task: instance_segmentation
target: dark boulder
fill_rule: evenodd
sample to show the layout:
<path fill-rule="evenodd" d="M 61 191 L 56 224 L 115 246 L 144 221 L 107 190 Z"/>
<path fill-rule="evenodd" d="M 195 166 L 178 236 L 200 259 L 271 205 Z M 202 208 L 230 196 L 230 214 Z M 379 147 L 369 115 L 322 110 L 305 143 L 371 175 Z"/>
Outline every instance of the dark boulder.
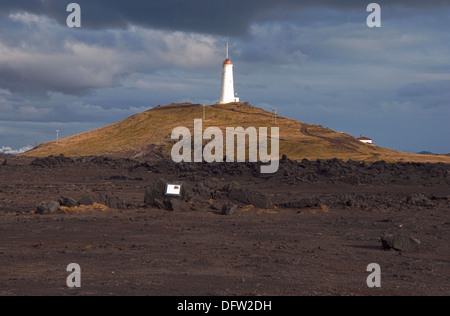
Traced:
<path fill-rule="evenodd" d="M 214 201 L 211 205 L 210 203 L 210 208 L 214 210 L 219 210 L 219 212 L 222 208 L 222 206 L 218 201 Z"/>
<path fill-rule="evenodd" d="M 155 198 L 153 201 L 153 205 L 147 204 L 145 205 L 150 206 L 154 206 L 159 208 L 160 209 L 164 209 L 162 210 L 166 209 L 166 204 L 165 206 L 164 200 L 162 200 Z"/>
<path fill-rule="evenodd" d="M 322 204 L 318 198 L 302 198 L 292 201 L 285 201 L 278 203 L 277 204 L 278 207 L 289 208 L 296 208 L 301 209 L 320 206 L 318 205 Z"/>
<path fill-rule="evenodd" d="M 191 198 L 191 194 L 185 184 L 182 185 L 181 191 L 181 195 L 176 197 L 166 195 L 166 187 L 168 182 L 163 179 L 159 179 L 150 185 L 145 194 L 144 198 L 144 202 L 146 206 L 153 207 L 157 207 L 166 210 L 176 212 L 188 211 L 192 207 L 187 203 Z"/>
<path fill-rule="evenodd" d="M 110 196 L 112 195 L 104 194 L 106 195 L 99 195 L 100 203 L 104 205 L 112 209 L 120 210 L 118 209 L 127 209 L 129 206 L 129 204 L 120 198 L 115 196 Z"/>
<path fill-rule="evenodd" d="M 159 204 L 156 200 L 160 201 L 165 199 L 165 193 L 167 182 L 163 179 L 159 179 L 151 184 L 149 188 L 147 190 L 145 194 L 144 201 L 145 205 L 150 206 L 159 206 Z"/>
<path fill-rule="evenodd" d="M 232 200 L 264 209 L 272 209 L 274 205 L 271 199 L 271 197 L 263 193 L 255 191 L 252 191 L 246 188 L 242 188 L 238 182 L 233 182 L 224 188 L 225 191 L 228 192 L 228 199 Z"/>
<path fill-rule="evenodd" d="M 191 209 L 191 205 L 184 201 L 178 198 L 166 198 L 161 200 L 159 199 L 155 199 L 154 201 L 154 205 L 151 205 L 158 208 L 160 209 L 172 212 L 186 212 L 190 210 Z"/>
<path fill-rule="evenodd" d="M 79 205 L 78 202 L 73 199 L 64 197 L 61 197 L 58 201 L 60 204 L 60 206 L 69 207 L 75 207 Z"/>
<path fill-rule="evenodd" d="M 412 252 L 417 251 L 422 243 L 417 239 L 409 235 L 402 234 L 398 234 L 382 234 L 381 239 L 382 245 L 384 250 L 388 250 L 393 249 L 397 251 Z"/>
<path fill-rule="evenodd" d="M 88 206 L 93 205 L 97 201 L 91 196 L 86 195 L 84 196 L 78 200 L 78 204 L 81 205 Z"/>
<path fill-rule="evenodd" d="M 184 201 L 180 199 L 174 198 L 168 200 L 166 209 L 173 212 L 185 212 L 190 210 L 190 205 Z"/>
<path fill-rule="evenodd" d="M 210 180 L 206 180 L 198 183 L 194 186 L 192 188 L 192 193 L 193 197 L 196 197 L 207 200 L 212 199 L 219 197 L 218 192 L 220 187 L 218 183 Z M 188 192 L 187 193 L 185 189 L 185 194 L 189 193 Z"/>
<path fill-rule="evenodd" d="M 228 203 L 224 204 L 221 210 L 222 214 L 225 215 L 232 215 L 236 213 L 239 207 L 229 201 Z"/>
<path fill-rule="evenodd" d="M 42 215 L 56 212 L 57 211 L 60 209 L 60 205 L 59 202 L 43 202 L 39 204 L 37 208 L 36 213 Z"/>
<path fill-rule="evenodd" d="M 406 199 L 406 204 L 412 206 L 418 206 L 430 208 L 435 206 L 435 205 L 432 201 L 422 194 L 411 194 L 413 195 L 408 195 Z"/>

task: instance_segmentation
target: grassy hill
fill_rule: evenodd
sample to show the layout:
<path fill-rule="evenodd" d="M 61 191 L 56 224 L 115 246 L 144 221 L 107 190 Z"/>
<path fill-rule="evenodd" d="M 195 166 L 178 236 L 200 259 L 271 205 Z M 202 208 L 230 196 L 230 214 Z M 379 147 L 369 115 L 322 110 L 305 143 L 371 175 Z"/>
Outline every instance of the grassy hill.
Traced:
<path fill-rule="evenodd" d="M 173 129 L 179 126 L 185 126 L 193 131 L 194 119 L 201 119 L 205 108 L 206 119 L 203 123 L 203 129 L 213 126 L 221 128 L 225 133 L 225 127 L 269 127 L 274 126 L 271 113 L 244 103 L 208 106 L 187 104 L 174 104 L 166 106 L 159 106 L 150 110 L 130 117 L 122 121 L 96 130 L 40 145 L 34 149 L 24 154 L 25 156 L 42 157 L 61 154 L 72 157 L 87 156 L 144 157 L 164 156 L 169 157 L 172 146 L 176 141 L 171 140 L 171 134 Z M 338 158 L 344 160 L 375 161 L 384 160 L 390 162 L 404 161 L 409 162 L 443 162 L 450 163 L 450 157 L 442 155 L 433 156 L 403 153 L 371 145 L 363 144 L 350 135 L 336 132 L 320 126 L 307 124 L 288 118 L 278 117 L 277 125 L 280 129 L 280 154 L 286 154 L 289 158 L 300 160 L 305 158 L 310 160 Z"/>

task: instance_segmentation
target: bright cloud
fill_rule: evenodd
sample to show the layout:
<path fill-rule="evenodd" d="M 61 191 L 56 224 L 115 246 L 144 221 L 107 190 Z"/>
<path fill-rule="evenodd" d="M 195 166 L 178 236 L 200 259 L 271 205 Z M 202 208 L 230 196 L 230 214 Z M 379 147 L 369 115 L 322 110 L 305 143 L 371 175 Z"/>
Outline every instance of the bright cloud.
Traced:
<path fill-rule="evenodd" d="M 34 146 L 26 146 L 16 150 L 9 147 L 2 146 L 0 149 L 0 154 L 9 155 L 17 155 L 28 151 L 34 148 L 32 147 Z"/>

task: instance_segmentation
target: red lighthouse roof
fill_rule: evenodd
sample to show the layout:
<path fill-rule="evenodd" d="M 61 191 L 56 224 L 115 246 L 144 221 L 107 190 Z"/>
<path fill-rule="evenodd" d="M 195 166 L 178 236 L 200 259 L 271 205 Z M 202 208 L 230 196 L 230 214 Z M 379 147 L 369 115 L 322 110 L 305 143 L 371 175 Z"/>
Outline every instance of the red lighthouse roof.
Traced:
<path fill-rule="evenodd" d="M 231 65 L 232 64 L 230 59 L 228 57 L 224 62 L 224 64 L 229 65 Z"/>

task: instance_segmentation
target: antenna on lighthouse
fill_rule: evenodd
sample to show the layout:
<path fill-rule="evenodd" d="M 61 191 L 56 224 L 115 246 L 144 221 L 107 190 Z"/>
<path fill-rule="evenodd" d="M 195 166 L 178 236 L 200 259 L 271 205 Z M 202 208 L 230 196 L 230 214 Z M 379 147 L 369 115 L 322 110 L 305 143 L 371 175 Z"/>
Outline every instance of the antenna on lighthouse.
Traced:
<path fill-rule="evenodd" d="M 229 39 L 227 34 L 226 52 L 226 58 L 229 59 Z"/>

